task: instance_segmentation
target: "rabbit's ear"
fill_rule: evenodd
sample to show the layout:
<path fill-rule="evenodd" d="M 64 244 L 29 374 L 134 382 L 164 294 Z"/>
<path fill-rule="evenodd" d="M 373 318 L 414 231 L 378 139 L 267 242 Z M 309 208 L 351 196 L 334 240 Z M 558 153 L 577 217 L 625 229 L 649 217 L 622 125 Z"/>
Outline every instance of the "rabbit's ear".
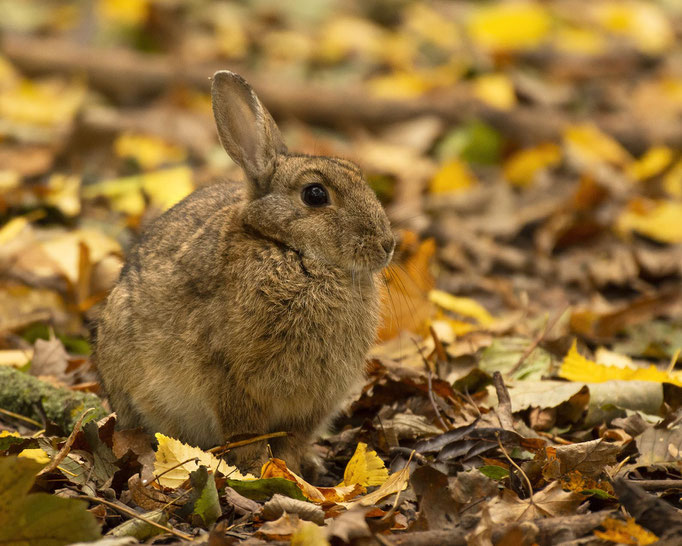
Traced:
<path fill-rule="evenodd" d="M 218 71 L 213 75 L 212 90 L 212 106 L 220 140 L 223 146 L 232 159 L 242 167 L 257 195 L 261 195 L 267 192 L 269 181 L 274 171 L 277 155 L 287 152 L 278 128 L 271 116 L 262 104 L 249 84 L 240 76 L 229 71 Z"/>

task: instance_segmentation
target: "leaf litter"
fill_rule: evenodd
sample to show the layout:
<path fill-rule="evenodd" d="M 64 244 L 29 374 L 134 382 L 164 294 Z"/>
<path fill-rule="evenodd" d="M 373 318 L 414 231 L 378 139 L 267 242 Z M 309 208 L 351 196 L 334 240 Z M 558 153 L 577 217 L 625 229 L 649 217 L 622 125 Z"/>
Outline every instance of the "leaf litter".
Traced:
<path fill-rule="evenodd" d="M 681 47 L 673 37 L 682 13 L 674 2 L 529 2 L 352 3 L 173 2 L 100 0 L 91 11 L 78 2 L 2 2 L 0 66 L 0 483 L 0 542 L 53 545 L 102 539 L 102 544 L 192 542 L 216 544 L 289 540 L 292 544 L 439 543 L 505 544 L 586 541 L 639 544 L 680 542 L 681 445 L 679 352 L 682 347 L 682 147 L 682 74 L 674 60 Z M 344 156 L 357 161 L 385 206 L 399 236 L 394 262 L 385 272 L 381 330 L 370 357 L 367 382 L 314 447 L 326 464 L 318 477 L 298 476 L 280 459 L 270 459 L 258 475 L 243 475 L 222 458 L 226 449 L 205 451 L 165 436 L 118 430 L 99 389 L 88 333 L 129 249 L 150 220 L 195 189 L 240 172 L 220 151 L 211 119 L 207 76 L 228 66 L 247 76 L 283 127 L 285 139 L 302 152 Z"/>

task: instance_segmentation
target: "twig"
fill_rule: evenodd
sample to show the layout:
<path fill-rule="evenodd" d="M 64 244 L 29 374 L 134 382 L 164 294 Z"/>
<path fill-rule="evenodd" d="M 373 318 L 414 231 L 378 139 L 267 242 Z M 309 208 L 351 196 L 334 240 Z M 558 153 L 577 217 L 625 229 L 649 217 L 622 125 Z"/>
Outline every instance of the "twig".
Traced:
<path fill-rule="evenodd" d="M 518 464 L 513 461 L 504 447 L 499 437 L 499 434 L 496 434 L 499 447 L 507 459 L 521 474 L 524 478 L 527 484 L 529 492 L 529 500 L 532 505 L 533 503 L 533 489 L 530 481 L 528 477 Z"/>
<path fill-rule="evenodd" d="M 193 457 L 178 463 L 175 465 L 165 470 L 158 475 L 154 475 L 154 478 L 149 482 L 143 480 L 141 485 L 146 485 L 156 480 L 158 484 L 159 482 L 159 486 L 163 487 L 158 480 L 162 476 L 171 471 L 191 461 L 198 462 L 198 457 Z"/>
<path fill-rule="evenodd" d="M 452 427 L 448 426 L 443 419 L 439 410 L 436 403 L 435 398 L 433 394 L 432 383 L 432 373 L 428 361 L 424 355 L 422 349 L 417 341 L 413 339 L 413 341 L 423 361 L 426 368 L 427 374 L 428 397 L 435 412 L 437 418 L 444 430 L 451 430 Z"/>
<path fill-rule="evenodd" d="M 254 443 L 272 438 L 283 437 L 287 436 L 289 433 L 285 431 L 279 431 L 281 432 L 276 432 L 264 434 L 240 441 L 232 442 L 222 446 L 217 446 L 207 450 L 209 452 L 215 454 L 221 454 L 235 448 L 240 447 Z"/>
<path fill-rule="evenodd" d="M 68 455 L 77 435 L 80 430 L 85 417 L 94 410 L 94 408 L 90 408 L 84 411 L 74 426 L 64 445 L 47 466 L 42 469 L 36 476 L 40 476 L 54 471 L 65 458 Z"/>
<path fill-rule="evenodd" d="M 402 489 L 396 493 L 396 497 L 392 507 L 381 519 L 386 520 L 396 511 L 399 504 L 400 499 L 402 491 Z M 416 451 L 412 450 L 405 466 L 407 469 L 409 475 L 409 466 L 411 462 L 413 457 L 416 453 Z"/>
<path fill-rule="evenodd" d="M 442 343 L 439 338 L 434 329 L 433 326 L 429 326 L 429 330 L 433 340 L 434 340 L 434 350 L 439 361 L 447 362 L 447 353 L 446 353 Z"/>
<path fill-rule="evenodd" d="M 0 408 L 0 413 L 4 414 L 10 417 L 24 421 L 29 423 L 40 428 L 44 427 L 42 424 L 28 417 Z"/>
<path fill-rule="evenodd" d="M 505 374 L 508 379 L 516 372 L 544 338 L 547 336 L 559 320 L 570 306 L 567 304 L 549 321 L 548 321 L 543 330 L 533 341 L 522 355 L 519 360 L 514 366 L 514 367 Z"/>
<path fill-rule="evenodd" d="M 77 498 L 81 498 L 89 501 L 103 504 L 119 511 L 129 516 L 140 520 L 146 523 L 185 540 L 193 541 L 194 537 L 193 536 L 174 529 L 170 527 L 166 527 L 160 524 L 155 522 L 148 518 L 139 514 L 130 508 L 96 497 L 85 495 L 78 495 Z"/>
<path fill-rule="evenodd" d="M 502 428 L 506 430 L 514 431 L 513 420 L 512 406 L 509 392 L 499 371 L 495 371 L 493 375 L 493 380 L 498 399 L 498 408 L 497 415 Z"/>

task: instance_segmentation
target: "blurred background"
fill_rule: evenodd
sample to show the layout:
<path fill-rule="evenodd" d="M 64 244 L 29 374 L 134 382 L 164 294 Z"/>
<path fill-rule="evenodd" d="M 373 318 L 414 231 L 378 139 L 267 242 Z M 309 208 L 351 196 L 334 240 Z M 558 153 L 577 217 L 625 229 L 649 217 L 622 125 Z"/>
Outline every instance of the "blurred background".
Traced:
<path fill-rule="evenodd" d="M 243 74 L 278 121 L 291 150 L 340 156 L 357 161 L 388 211 L 401 240 L 394 267 L 386 272 L 389 289 L 381 338 L 388 341 L 403 330 L 424 334 L 431 327 L 456 356 L 490 344 L 492 331 L 531 337 L 552 316 L 562 316 L 558 331 L 596 342 L 611 340 L 620 352 L 666 360 L 682 342 L 679 302 L 682 271 L 682 5 L 679 1 L 562 0 L 546 1 L 247 0 L 230 2 L 210 0 L 0 0 L 0 353 L 5 364 L 24 365 L 36 340 L 56 334 L 70 353 L 88 355 L 87 323 L 116 278 L 122 257 L 148 221 L 198 187 L 241 174 L 218 144 L 210 109 L 209 78 L 219 68 Z"/>

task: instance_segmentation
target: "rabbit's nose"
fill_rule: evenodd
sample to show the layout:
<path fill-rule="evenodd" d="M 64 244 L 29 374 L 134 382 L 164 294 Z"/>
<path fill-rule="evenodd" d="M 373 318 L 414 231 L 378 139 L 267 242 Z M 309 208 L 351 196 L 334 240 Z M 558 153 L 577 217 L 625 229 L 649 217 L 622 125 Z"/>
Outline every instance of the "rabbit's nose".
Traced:
<path fill-rule="evenodd" d="M 381 244 L 387 255 L 391 255 L 395 247 L 395 240 L 393 237 L 389 237 L 391 238 L 384 239 Z"/>

